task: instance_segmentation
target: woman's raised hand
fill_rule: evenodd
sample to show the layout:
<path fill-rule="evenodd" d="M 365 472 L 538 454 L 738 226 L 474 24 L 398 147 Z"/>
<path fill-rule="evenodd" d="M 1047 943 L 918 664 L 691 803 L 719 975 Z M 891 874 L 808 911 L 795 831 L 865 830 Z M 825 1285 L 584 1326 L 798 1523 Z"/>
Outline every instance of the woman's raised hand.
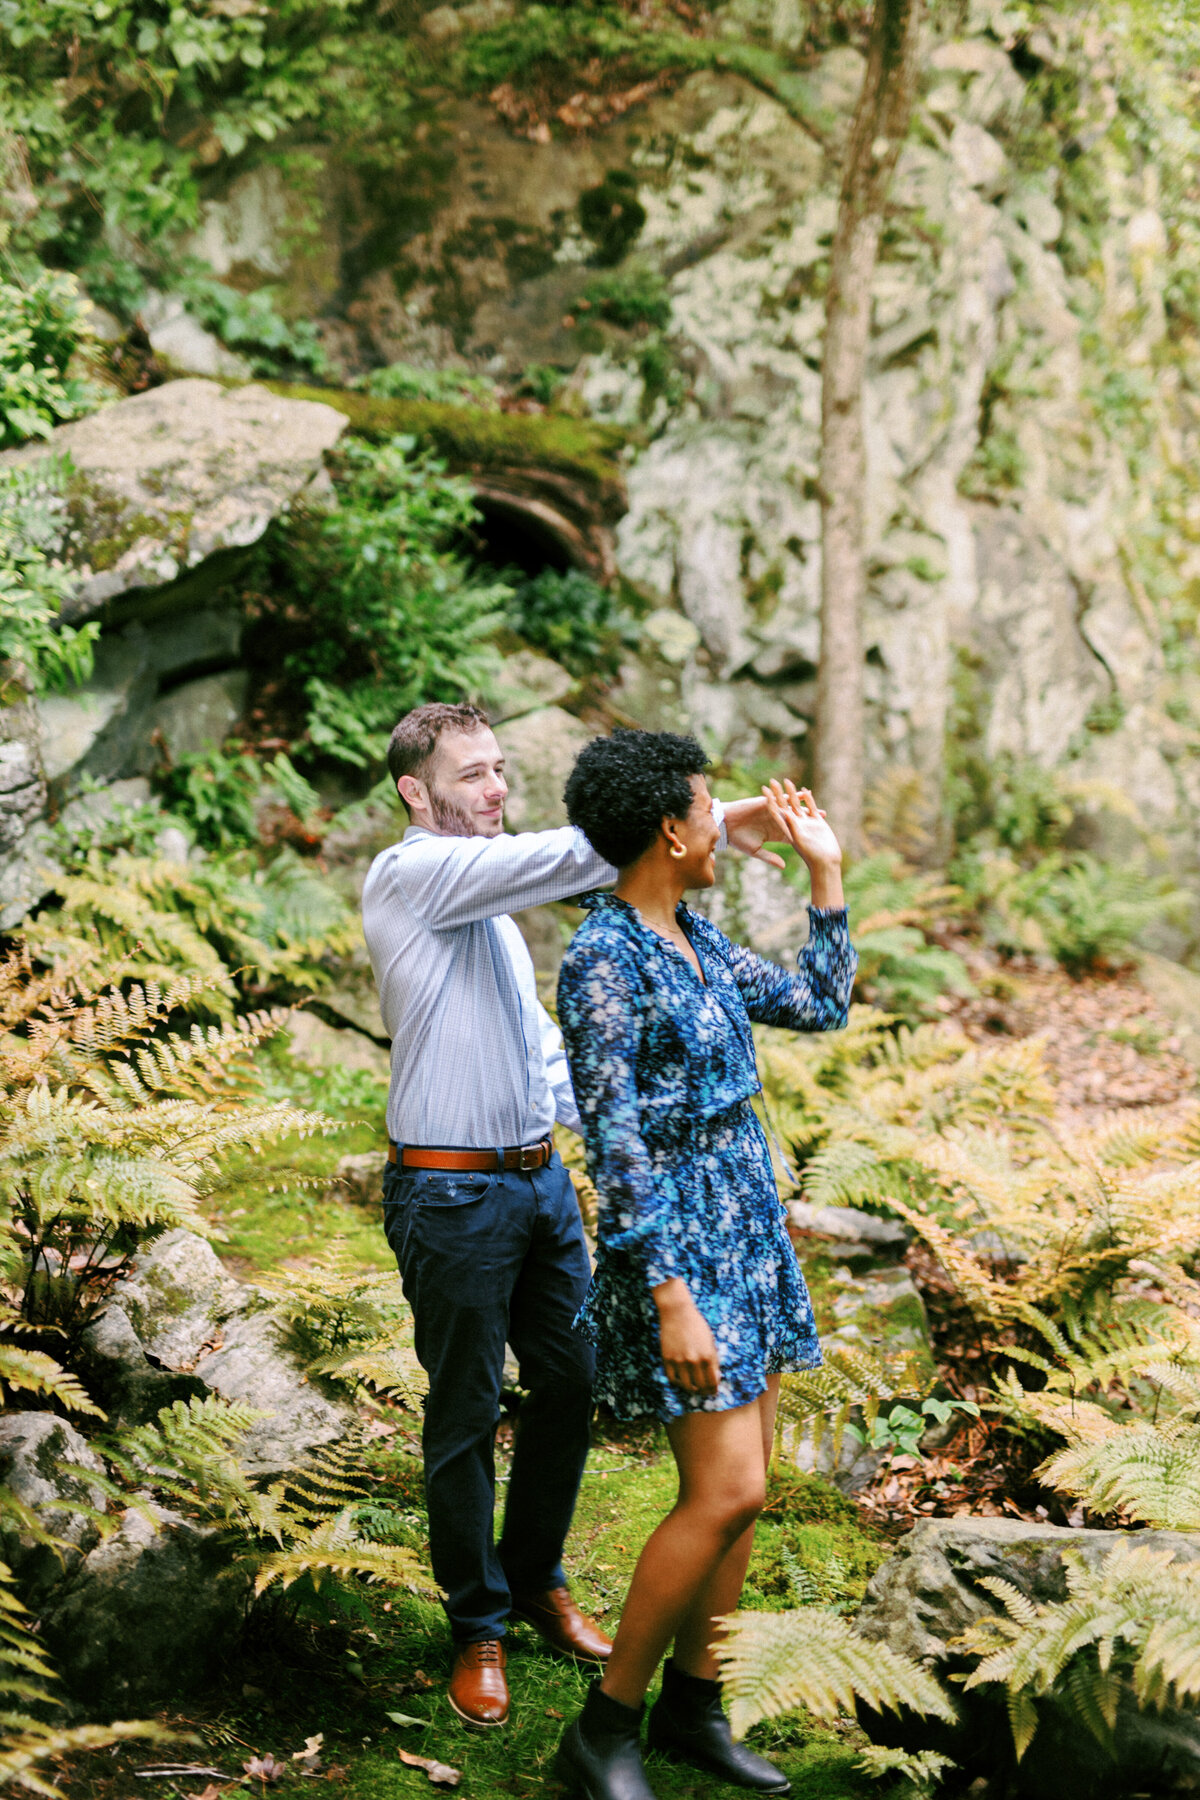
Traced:
<path fill-rule="evenodd" d="M 786 836 L 810 868 L 815 864 L 828 866 L 841 864 L 841 850 L 824 812 L 817 807 L 810 789 L 797 790 L 790 778 L 782 784 L 775 778 L 763 790 L 764 796 L 772 802 Z"/>
<path fill-rule="evenodd" d="M 801 855 L 811 875 L 813 904 L 821 908 L 842 907 L 841 869 L 842 853 L 835 834 L 807 788 L 798 790 L 789 778 L 783 782 L 773 778 L 762 790 L 785 837 Z"/>

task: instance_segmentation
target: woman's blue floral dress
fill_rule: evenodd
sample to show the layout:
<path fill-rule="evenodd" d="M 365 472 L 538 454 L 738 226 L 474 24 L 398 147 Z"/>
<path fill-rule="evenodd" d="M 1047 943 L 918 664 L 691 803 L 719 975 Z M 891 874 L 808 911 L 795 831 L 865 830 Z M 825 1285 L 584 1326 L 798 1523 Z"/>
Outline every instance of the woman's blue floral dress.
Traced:
<path fill-rule="evenodd" d="M 596 1395 L 624 1418 L 651 1413 L 666 1421 L 690 1410 L 723 1410 L 748 1403 L 764 1391 L 768 1374 L 817 1366 L 822 1358 L 807 1290 L 785 1227 L 766 1140 L 750 1100 L 760 1089 L 750 1022 L 808 1031 L 844 1026 L 856 964 L 844 910 L 810 910 L 810 935 L 794 975 L 735 944 L 710 921 L 681 904 L 676 915 L 697 952 L 706 980 L 625 901 L 609 894 L 589 897 L 590 914 L 566 953 L 558 985 L 558 1008 L 585 1138 L 589 1171 L 602 1199 L 596 1269 L 577 1325 L 597 1347 Z M 717 1394 L 705 1397 L 673 1388 L 662 1366 L 653 1286 L 681 1276 L 715 1335 L 722 1374 Z"/>

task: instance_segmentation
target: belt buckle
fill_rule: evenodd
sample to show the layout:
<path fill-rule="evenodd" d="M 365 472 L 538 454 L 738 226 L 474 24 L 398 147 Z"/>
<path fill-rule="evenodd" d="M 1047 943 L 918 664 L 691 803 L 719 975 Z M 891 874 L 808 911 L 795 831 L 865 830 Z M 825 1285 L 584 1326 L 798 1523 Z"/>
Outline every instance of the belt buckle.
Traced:
<path fill-rule="evenodd" d="M 544 1147 L 541 1143 L 531 1146 L 521 1146 L 519 1153 L 519 1171 L 524 1172 L 529 1172 L 541 1167 Z"/>

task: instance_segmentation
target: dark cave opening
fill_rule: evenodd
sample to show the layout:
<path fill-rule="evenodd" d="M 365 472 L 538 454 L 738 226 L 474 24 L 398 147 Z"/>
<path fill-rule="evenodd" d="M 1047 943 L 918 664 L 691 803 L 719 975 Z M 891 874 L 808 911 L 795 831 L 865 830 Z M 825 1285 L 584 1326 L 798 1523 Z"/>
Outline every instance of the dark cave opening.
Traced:
<path fill-rule="evenodd" d="M 554 528 L 520 504 L 489 496 L 477 497 L 476 504 L 480 517 L 472 527 L 469 543 L 471 554 L 479 561 L 499 571 L 518 570 L 525 578 L 532 578 L 548 568 L 563 574 L 576 565 L 575 558 Z"/>

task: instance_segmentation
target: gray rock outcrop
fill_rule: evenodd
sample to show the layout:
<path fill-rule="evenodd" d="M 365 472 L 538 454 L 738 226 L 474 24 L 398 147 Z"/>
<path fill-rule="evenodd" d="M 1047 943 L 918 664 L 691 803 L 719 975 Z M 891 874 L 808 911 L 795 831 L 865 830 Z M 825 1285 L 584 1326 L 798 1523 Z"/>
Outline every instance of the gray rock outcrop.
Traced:
<path fill-rule="evenodd" d="M 41 1527 L 59 1541 L 55 1549 L 13 1523 L 0 1534 L 0 1552 L 29 1597 L 35 1599 L 95 1543 L 99 1533 L 94 1516 L 105 1509 L 105 1494 L 89 1477 L 103 1472 L 103 1465 L 73 1425 L 48 1412 L 21 1411 L 0 1416 L 0 1481 L 20 1505 L 35 1514 Z"/>
<path fill-rule="evenodd" d="M 319 1392 L 288 1353 L 268 1296 L 228 1275 L 208 1242 L 184 1229 L 170 1231 L 139 1256 L 130 1277 L 121 1282 L 89 1338 L 94 1358 L 109 1352 L 111 1396 L 127 1395 L 126 1404 L 135 1412 L 143 1409 L 153 1388 L 147 1377 L 156 1371 L 173 1383 L 185 1378 L 197 1389 L 251 1404 L 267 1415 L 251 1428 L 239 1452 L 240 1465 L 253 1477 L 275 1474 L 302 1459 L 313 1448 L 335 1442 L 349 1431 L 354 1415 L 349 1405 Z M 178 1397 L 163 1386 L 167 1399 Z"/>
<path fill-rule="evenodd" d="M 42 1638 L 73 1693 L 88 1705 L 89 1714 L 130 1717 L 159 1705 L 176 1691 L 196 1691 L 219 1674 L 241 1629 L 248 1605 L 251 1575 L 247 1567 L 232 1563 L 221 1533 L 143 1499 L 127 1511 L 118 1529 L 93 1548 L 46 1602 L 41 1615 Z"/>
<path fill-rule="evenodd" d="M 872 1579 L 855 1622 L 859 1632 L 919 1661 L 943 1678 L 970 1670 L 973 1662 L 950 1648 L 950 1641 L 983 1616 L 1000 1611 L 999 1603 L 979 1584 L 982 1577 L 1002 1577 L 1034 1603 L 1061 1601 L 1067 1595 L 1062 1554 L 1071 1549 L 1096 1564 L 1122 1543 L 1171 1552 L 1182 1562 L 1200 1558 L 1200 1535 L 1164 1531 L 1120 1532 L 1068 1529 L 1005 1518 L 961 1518 L 921 1521 Z M 1121 1800 L 1130 1794 L 1192 1792 L 1200 1781 L 1200 1719 L 1193 1708 L 1168 1707 L 1160 1715 L 1123 1704 L 1117 1718 L 1115 1759 L 1108 1757 L 1068 1697 L 1039 1699 L 1039 1721 L 1033 1742 L 1019 1765 L 1015 1761 L 1003 1691 L 986 1687 L 959 1694 L 960 1723 L 954 1729 L 907 1715 L 870 1716 L 869 1731 L 877 1741 L 942 1751 L 956 1759 L 965 1782 L 982 1775 L 999 1790 L 1026 1800 Z"/>
<path fill-rule="evenodd" d="M 230 391 L 209 380 L 184 378 L 133 396 L 56 430 L 47 444 L 6 453 L 7 459 L 32 460 L 49 452 L 69 454 L 75 471 L 73 499 L 81 565 L 78 586 L 68 612 L 72 620 L 85 619 L 128 590 L 164 587 L 218 552 L 241 549 L 256 542 L 279 511 L 322 471 L 322 458 L 344 429 L 345 417 L 321 403 L 282 398 L 257 384 Z"/>

